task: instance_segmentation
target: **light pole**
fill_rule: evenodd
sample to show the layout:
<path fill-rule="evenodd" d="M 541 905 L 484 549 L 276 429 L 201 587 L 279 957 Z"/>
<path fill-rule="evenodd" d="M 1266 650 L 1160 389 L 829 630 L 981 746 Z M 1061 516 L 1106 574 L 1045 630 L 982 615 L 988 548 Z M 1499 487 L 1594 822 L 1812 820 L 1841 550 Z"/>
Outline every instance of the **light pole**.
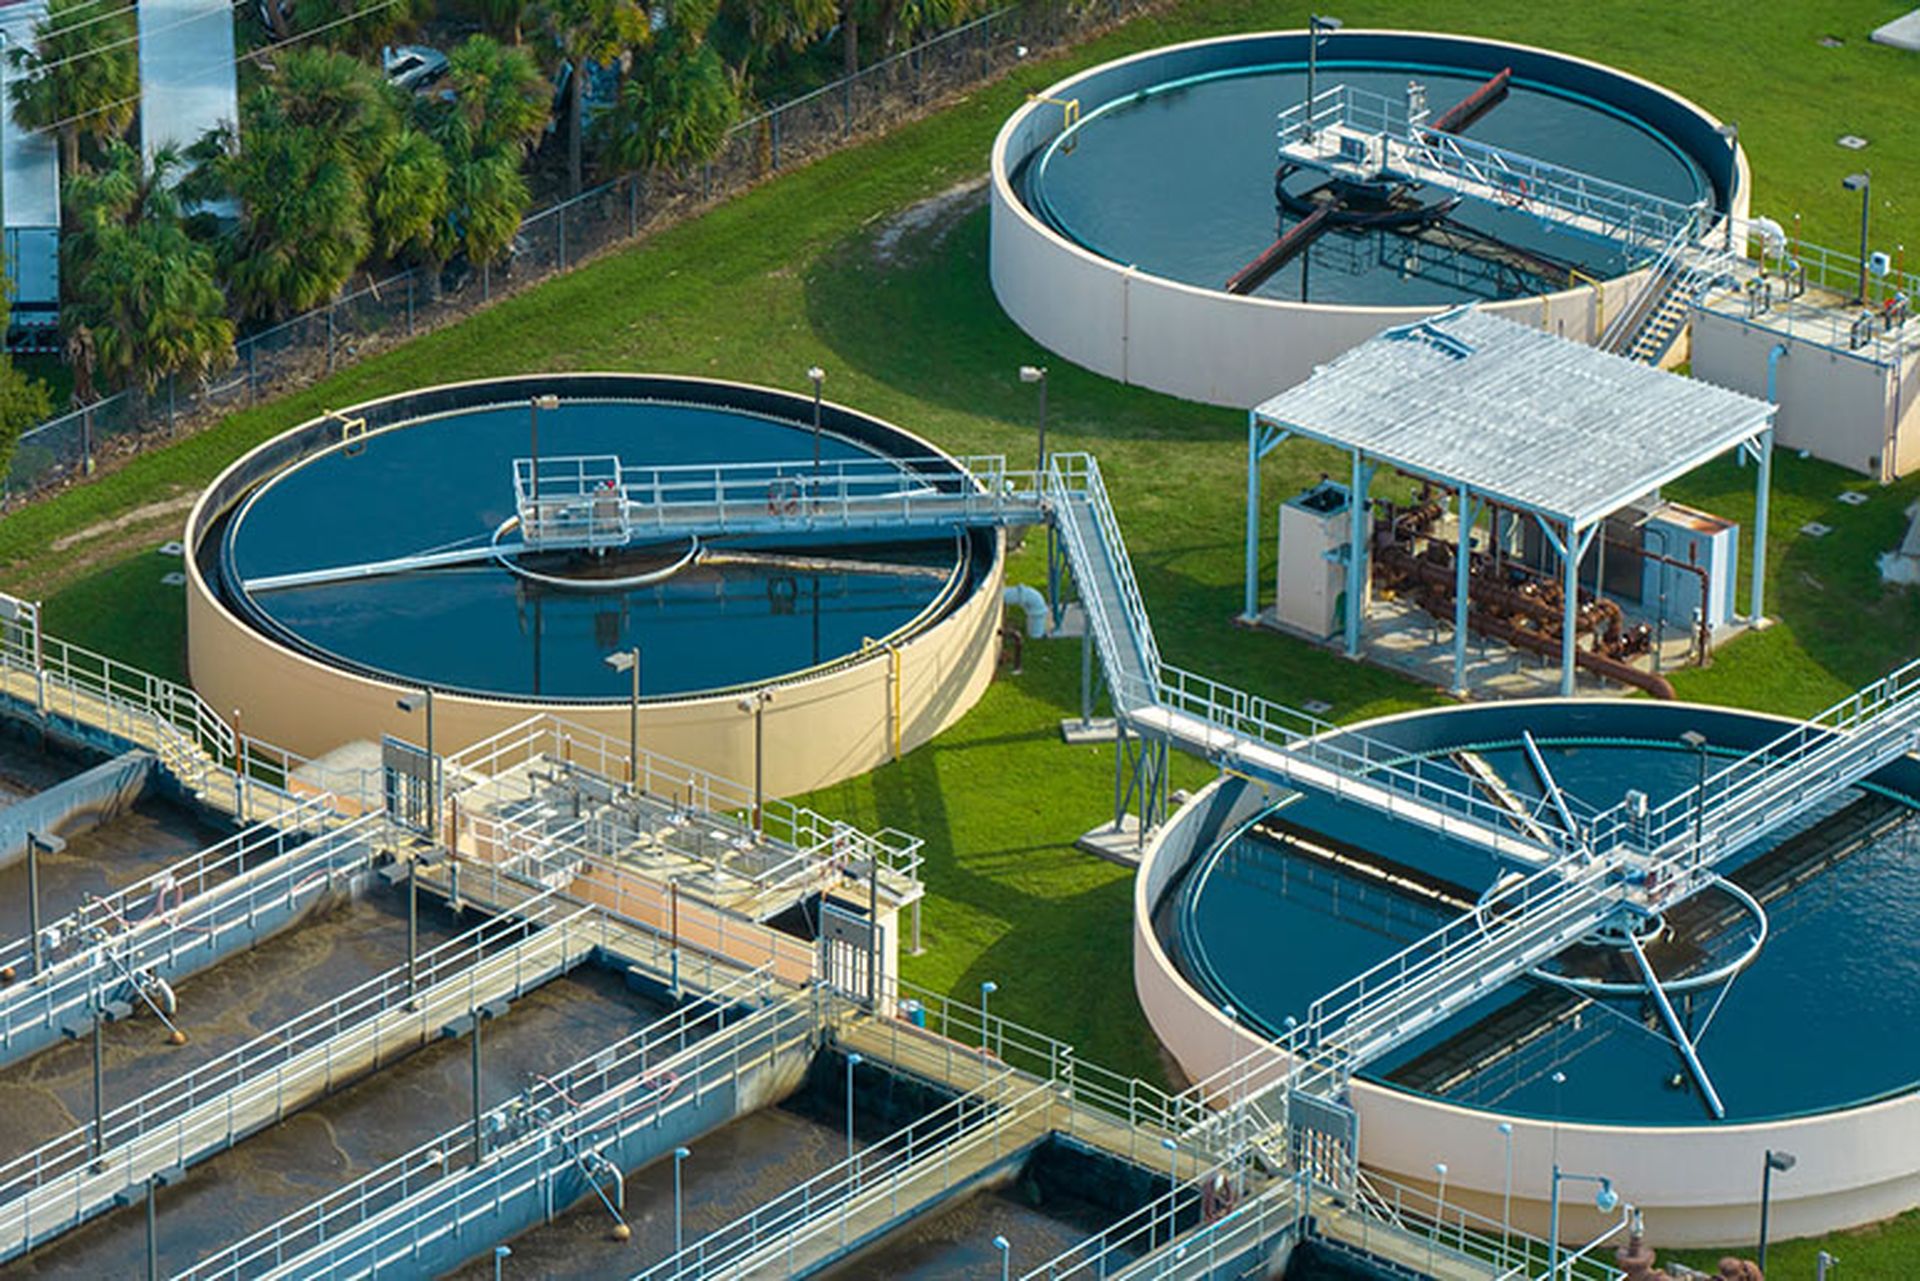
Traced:
<path fill-rule="evenodd" d="M 1309 15 L 1309 50 L 1305 118 L 1305 140 L 1310 143 L 1316 138 L 1313 118 L 1317 71 L 1317 50 L 1322 40 L 1322 32 L 1330 34 L 1340 29 L 1344 23 L 1338 18 L 1315 15 Z"/>
<path fill-rule="evenodd" d="M 538 524 L 539 481 L 538 476 L 539 452 L 538 422 L 540 410 L 554 411 L 558 409 L 559 401 L 555 393 L 531 396 L 529 400 L 530 418 L 530 482 L 531 496 L 536 508 L 535 517 Z"/>
<path fill-rule="evenodd" d="M 604 661 L 617 672 L 631 672 L 631 696 L 629 712 L 629 754 L 627 780 L 630 792 L 637 789 L 638 726 L 641 695 L 641 648 L 637 642 L 631 648 L 606 655 Z"/>
<path fill-rule="evenodd" d="M 1003 1235 L 996 1235 L 991 1243 L 1000 1254 L 1000 1273 L 1001 1281 L 1009 1281 L 1010 1273 L 1010 1241 Z"/>
<path fill-rule="evenodd" d="M 1871 171 L 1869 169 L 1846 176 L 1842 182 L 1843 189 L 1857 191 L 1861 194 L 1861 213 L 1859 247 L 1859 274 L 1857 302 L 1864 303 L 1867 297 L 1868 279 L 1868 250 L 1871 180 Z"/>
<path fill-rule="evenodd" d="M 998 990 L 997 983 L 992 980 L 983 980 L 979 986 L 980 1000 L 981 1046 L 983 1053 L 987 1051 L 989 1046 L 988 1025 L 988 998 Z"/>
<path fill-rule="evenodd" d="M 673 1150 L 674 1202 L 674 1238 L 676 1258 L 683 1252 L 683 1195 L 682 1164 L 691 1154 L 688 1148 L 681 1146 Z"/>
<path fill-rule="evenodd" d="M 737 705 L 741 711 L 753 715 L 753 819 L 755 836 L 764 836 L 763 743 L 763 714 L 765 706 L 775 698 L 774 690 L 761 688 L 740 699 Z"/>
<path fill-rule="evenodd" d="M 1597 1184 L 1599 1189 L 1593 1202 L 1602 1213 L 1611 1213 L 1619 1204 L 1619 1198 L 1607 1176 L 1564 1173 L 1557 1163 L 1552 1166 L 1551 1181 L 1551 1203 L 1549 1245 L 1550 1253 L 1550 1264 L 1547 1277 L 1558 1281 L 1560 1254 L 1560 1187 L 1563 1182 L 1587 1182 Z"/>
<path fill-rule="evenodd" d="M 1503 1138 L 1505 1147 L 1505 1178 L 1503 1190 L 1502 1243 L 1504 1252 L 1511 1233 L 1510 1222 L 1513 1167 L 1513 1125 L 1509 1122 L 1500 1122 L 1497 1128 Z"/>
<path fill-rule="evenodd" d="M 1022 383 L 1038 385 L 1037 434 L 1038 441 L 1036 471 L 1044 475 L 1046 460 L 1048 370 L 1046 366 L 1024 365 L 1019 368 L 1019 377 Z"/>
<path fill-rule="evenodd" d="M 1798 1159 L 1791 1153 L 1770 1149 L 1764 1152 L 1762 1193 L 1757 1263 L 1763 1273 L 1765 1269 L 1768 1245 L 1768 1235 L 1771 1180 L 1773 1173 L 1778 1171 L 1783 1173 L 1792 1169 Z"/>
<path fill-rule="evenodd" d="M 1433 1166 L 1437 1179 L 1436 1208 L 1436 1222 L 1443 1228 L 1444 1222 L 1445 1195 L 1448 1167 L 1445 1162 L 1438 1162 Z"/>
<path fill-rule="evenodd" d="M 493 1273 L 494 1281 L 502 1281 L 504 1260 L 513 1254 L 509 1246 L 499 1245 L 494 1248 L 493 1255 Z"/>
<path fill-rule="evenodd" d="M 807 375 L 812 385 L 813 405 L 813 471 L 817 488 L 821 464 L 822 400 L 822 387 L 826 373 L 818 364 L 807 369 Z"/>
<path fill-rule="evenodd" d="M 850 1164 L 855 1157 L 855 1111 L 854 1107 L 855 1069 L 864 1062 L 863 1056 L 857 1052 L 847 1054 L 846 1060 L 846 1123 L 847 1157 Z"/>
<path fill-rule="evenodd" d="M 55 856 L 67 848 L 63 838 L 42 829 L 35 828 L 28 831 L 26 838 L 31 949 L 34 977 L 38 978 L 44 970 L 44 960 L 39 897 L 38 857 L 41 850 Z"/>
<path fill-rule="evenodd" d="M 1697 754 L 1697 772 L 1695 793 L 1693 845 L 1697 854 L 1703 835 L 1703 826 L 1706 797 L 1705 791 L 1708 761 L 1707 748 L 1708 738 L 1698 731 L 1688 730 L 1680 736 L 1682 741 L 1694 749 Z"/>
<path fill-rule="evenodd" d="M 1169 1154 L 1169 1217 L 1171 1222 L 1175 1212 L 1174 1199 L 1178 1190 L 1178 1141 L 1170 1136 L 1161 1138 L 1161 1145 Z"/>

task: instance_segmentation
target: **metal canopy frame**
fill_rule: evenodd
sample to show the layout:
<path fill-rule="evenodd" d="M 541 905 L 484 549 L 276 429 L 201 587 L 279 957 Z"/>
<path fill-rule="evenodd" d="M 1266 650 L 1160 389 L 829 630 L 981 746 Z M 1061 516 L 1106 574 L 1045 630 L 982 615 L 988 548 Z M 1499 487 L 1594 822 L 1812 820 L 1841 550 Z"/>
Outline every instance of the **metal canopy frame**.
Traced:
<path fill-rule="evenodd" d="M 1562 695 L 1574 693 L 1579 567 L 1608 516 L 1713 459 L 1737 448 L 1757 463 L 1749 615 L 1763 619 L 1775 405 L 1660 371 L 1466 306 L 1383 332 L 1249 412 L 1243 621 L 1257 620 L 1261 527 L 1260 462 L 1294 436 L 1339 447 L 1351 458 L 1345 598 L 1362 603 L 1368 567 L 1368 490 L 1381 465 L 1427 480 L 1453 493 L 1464 540 L 1487 502 L 1532 516 L 1563 564 Z M 1455 596 L 1453 690 L 1464 691 L 1467 625 L 1466 556 L 1458 556 L 1462 582 Z M 1360 657 L 1365 605 L 1346 610 L 1343 643 L 1348 658 Z M 1613 435 L 1630 416 L 1642 461 L 1623 460 Z M 1490 438 L 1503 444 L 1496 457 L 1486 450 Z M 1456 446 L 1456 462 L 1438 460 Z"/>

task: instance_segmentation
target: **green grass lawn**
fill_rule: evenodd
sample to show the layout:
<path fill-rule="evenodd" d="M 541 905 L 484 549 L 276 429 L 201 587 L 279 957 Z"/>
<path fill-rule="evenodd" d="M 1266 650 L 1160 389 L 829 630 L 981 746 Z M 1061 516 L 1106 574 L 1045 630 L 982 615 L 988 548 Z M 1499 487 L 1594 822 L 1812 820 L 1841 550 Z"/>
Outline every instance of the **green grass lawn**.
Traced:
<path fill-rule="evenodd" d="M 150 550 L 179 523 L 103 532 L 54 552 L 53 543 L 137 507 L 190 493 L 242 450 L 322 410 L 424 383 L 546 369 L 636 369 L 715 375 L 804 389 L 807 365 L 824 365 L 831 397 L 898 422 L 956 451 L 1031 452 L 1033 393 L 1014 378 L 1020 362 L 1050 360 L 1053 448 L 1093 450 L 1103 465 L 1168 659 L 1288 701 L 1325 698 L 1345 720 L 1441 702 L 1435 692 L 1291 641 L 1229 625 L 1240 601 L 1245 416 L 1126 388 L 1050 359 L 1002 316 L 986 283 L 986 218 L 976 201 L 904 237 L 883 260 L 877 232 L 898 211 L 982 174 L 992 133 L 1021 98 L 1073 67 L 1170 40 L 1301 21 L 1302 7 L 1233 0 L 1186 0 L 1060 60 L 1036 64 L 880 141 L 820 161 L 646 242 L 185 440 L 0 523 L 7 582 L 56 585 L 47 612 L 52 629 L 171 676 L 181 669 L 181 595 L 158 580 L 178 564 Z M 1128 874 L 1070 849 L 1073 836 L 1105 818 L 1113 791 L 1111 749 L 1062 745 L 1054 723 L 1077 709 L 1079 642 L 1030 643 L 1022 675 L 1003 674 L 956 729 L 899 762 L 811 797 L 826 812 L 913 831 L 927 840 L 926 953 L 905 963 L 909 978 L 969 999 L 987 977 L 999 983 L 996 1010 L 1072 1040 L 1084 1055 L 1156 1080 L 1166 1075 L 1132 996 Z M 1530 0 L 1491 0 L 1443 15 L 1396 0 L 1356 0 L 1337 9 L 1350 25 L 1438 25 L 1534 42 L 1605 60 L 1667 84 L 1740 123 L 1758 174 L 1756 209 L 1786 220 L 1802 212 L 1809 237 L 1846 246 L 1858 209 L 1837 180 L 1864 160 L 1832 143 L 1841 132 L 1868 135 L 1873 156 L 1920 156 L 1920 121 L 1891 105 L 1917 100 L 1920 58 L 1867 44 L 1864 34 L 1903 6 L 1854 0 L 1754 11 L 1730 4 L 1679 6 L 1653 0 L 1544 8 Z M 1872 558 L 1893 543 L 1920 479 L 1882 490 L 1835 468 L 1782 455 L 1777 464 L 1769 585 L 1777 626 L 1729 646 L 1708 670 L 1675 675 L 1682 696 L 1795 712 L 1811 711 L 1920 649 L 1920 592 L 1881 589 Z M 1825 1243 L 1859 1276 L 1920 1275 L 1920 1227 L 1909 1218 L 1872 1236 Z M 1752 473 L 1727 461 L 1673 486 L 1675 497 L 1749 522 Z M 1290 443 L 1266 463 L 1267 494 L 1283 497 L 1332 464 L 1330 454 Z M 1920 199 L 1920 165 L 1888 164 L 1875 186 L 1896 221 Z M 1031 545 L 1011 565 L 1014 580 L 1041 581 L 1041 556 Z M 1782 1247 L 1778 1261 L 1807 1276 L 1812 1247 Z M 1195 786 L 1208 771 L 1183 758 L 1174 785 Z M 1836 530 L 1819 541 L 1795 532 L 1815 518 Z M 1858 509 L 1837 502 L 1849 487 L 1871 495 Z M 1829 31 L 1847 39 L 1839 50 L 1817 45 Z"/>

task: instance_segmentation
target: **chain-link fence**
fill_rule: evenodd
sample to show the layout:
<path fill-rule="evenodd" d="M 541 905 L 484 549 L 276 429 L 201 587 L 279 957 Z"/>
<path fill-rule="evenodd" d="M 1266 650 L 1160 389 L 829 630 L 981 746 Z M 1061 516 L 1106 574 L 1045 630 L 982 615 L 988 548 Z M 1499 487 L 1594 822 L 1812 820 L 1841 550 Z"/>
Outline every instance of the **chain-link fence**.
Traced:
<path fill-rule="evenodd" d="M 187 386 L 169 376 L 151 391 L 130 389 L 73 410 L 22 433 L 0 499 L 9 505 L 53 488 L 84 481 L 99 466 L 215 421 L 221 414 L 330 372 L 348 362 L 469 313 L 503 293 L 521 289 L 738 193 L 760 180 L 915 117 L 957 92 L 1001 74 L 1025 58 L 1062 48 L 1152 7 L 1158 0 L 1028 0 L 942 32 L 842 79 L 735 124 L 713 159 L 681 176 L 622 176 L 526 217 L 505 260 L 477 269 L 461 261 L 437 271 L 410 269 L 347 293 L 325 306 L 239 340 L 232 368 L 204 385 Z"/>

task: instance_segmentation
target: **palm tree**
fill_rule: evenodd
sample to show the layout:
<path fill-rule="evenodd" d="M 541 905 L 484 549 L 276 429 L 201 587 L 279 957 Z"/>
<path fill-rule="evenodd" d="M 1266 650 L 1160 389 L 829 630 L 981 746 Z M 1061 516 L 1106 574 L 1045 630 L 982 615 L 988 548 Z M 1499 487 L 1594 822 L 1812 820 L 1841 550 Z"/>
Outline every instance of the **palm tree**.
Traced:
<path fill-rule="evenodd" d="M 368 210 L 374 250 L 388 260 L 412 259 L 436 263 L 443 257 L 435 252 L 435 233 L 450 209 L 450 164 L 438 141 L 409 125 L 402 130 L 389 158 L 368 187 Z"/>
<path fill-rule="evenodd" d="M 550 90 L 527 50 L 505 46 L 488 36 L 473 36 L 451 55 L 448 80 L 451 96 L 416 99 L 416 116 L 441 150 L 447 169 L 446 202 L 434 230 L 431 253 L 442 262 L 461 252 L 475 265 L 497 260 L 511 245 L 532 195 L 519 169 L 523 158 L 544 127 Z"/>
<path fill-rule="evenodd" d="M 551 87 L 541 75 L 532 55 L 524 49 L 504 45 L 490 37 L 479 35 L 469 37 L 450 54 L 447 82 L 452 98 L 420 98 L 430 118 L 449 112 L 464 117 L 467 145 L 474 150 L 507 152 L 520 159 L 537 141 L 547 121 Z"/>
<path fill-rule="evenodd" d="M 839 14 L 838 0 L 722 0 L 712 37 L 744 85 L 776 55 L 803 50 L 834 26 Z"/>
<path fill-rule="evenodd" d="M 277 20 L 276 39 L 283 41 L 302 33 L 311 33 L 333 48 L 371 51 L 415 29 L 432 15 L 434 0 L 385 0 L 369 4 L 366 0 L 292 0 L 290 21 L 283 17 Z M 282 0 L 269 0 L 270 9 Z"/>
<path fill-rule="evenodd" d="M 572 66 L 568 83 L 567 132 L 569 192 L 576 195 L 583 186 L 582 146 L 584 94 L 587 62 L 608 66 L 621 64 L 634 48 L 646 44 L 651 36 L 651 14 L 646 5 L 635 0 L 543 0 L 541 10 L 543 23 L 561 60 Z"/>
<path fill-rule="evenodd" d="M 476 0 L 476 7 L 479 11 L 482 19 L 496 35 L 503 37 L 516 46 L 522 43 L 524 23 L 533 7 L 529 0 Z"/>
<path fill-rule="evenodd" d="M 9 50 L 8 59 L 19 74 L 9 86 L 14 120 L 25 129 L 53 129 L 60 138 L 62 173 L 72 175 L 80 170 L 80 140 L 84 136 L 101 143 L 122 133 L 134 117 L 139 88 L 133 8 L 116 0 L 49 0 L 45 15 L 34 25 L 34 47 Z"/>
<path fill-rule="evenodd" d="M 223 261 L 236 308 L 242 316 L 273 317 L 311 308 L 331 298 L 347 281 L 371 245 L 362 177 L 345 152 L 319 131 L 293 125 L 280 110 L 269 86 L 249 96 L 241 111 L 246 122 L 245 145 L 229 134 L 215 164 L 222 181 L 243 206 L 239 224 L 224 244 Z"/>
<path fill-rule="evenodd" d="M 62 244 L 63 271 L 73 286 L 72 300 L 63 312 L 73 349 L 90 352 L 88 378 L 97 372 L 114 384 L 153 387 L 163 378 L 182 372 L 203 378 L 233 363 L 233 328 L 215 277 L 213 252 L 187 235 L 172 180 L 181 160 L 171 149 L 160 150 L 149 164 L 125 141 L 115 140 L 107 145 L 101 172 L 76 174 L 67 184 L 66 197 L 76 232 Z"/>
<path fill-rule="evenodd" d="M 714 48 L 695 33 L 670 27 L 638 65 L 623 88 L 609 131 L 609 155 L 624 167 L 649 174 L 664 170 L 678 170 L 707 160 L 719 149 L 739 114 L 740 103 L 732 75 Z"/>
<path fill-rule="evenodd" d="M 377 238 L 395 250 L 423 243 L 421 219 L 402 206 L 401 190 L 411 198 L 431 199 L 439 178 L 417 142 L 408 143 L 405 171 L 388 172 L 404 141 L 399 96 L 374 70 L 349 55 L 326 49 L 300 49 L 281 56 L 272 77 L 251 91 L 241 103 L 242 130 L 216 136 L 207 165 L 213 184 L 241 202 L 241 222 L 224 244 L 223 260 L 236 307 L 242 316 L 274 318 L 324 303 L 344 285 Z M 427 226 L 440 211 L 428 208 Z"/>

